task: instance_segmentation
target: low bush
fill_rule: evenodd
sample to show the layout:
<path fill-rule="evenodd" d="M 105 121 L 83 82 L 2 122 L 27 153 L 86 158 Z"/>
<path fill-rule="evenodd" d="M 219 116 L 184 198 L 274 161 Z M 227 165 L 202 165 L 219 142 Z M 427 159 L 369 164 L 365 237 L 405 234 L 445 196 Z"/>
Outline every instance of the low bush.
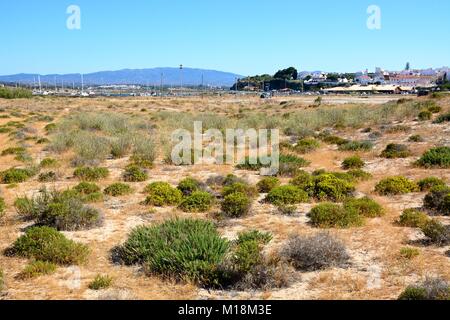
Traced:
<path fill-rule="evenodd" d="M 255 197 L 258 193 L 257 189 L 253 186 L 246 183 L 238 182 L 237 182 L 230 185 L 227 185 L 223 187 L 222 192 L 222 196 L 224 197 L 230 194 L 235 193 L 241 193 L 245 194 L 249 197 L 251 198 Z"/>
<path fill-rule="evenodd" d="M 418 256 L 419 256 L 420 252 L 417 248 L 405 247 L 404 247 L 400 249 L 400 256 L 403 258 L 410 260 Z"/>
<path fill-rule="evenodd" d="M 281 255 L 297 269 L 303 271 L 312 271 L 321 270 L 332 267 L 343 267 L 348 264 L 350 258 L 344 245 L 344 244 L 327 233 L 320 233 L 313 236 L 303 237 L 305 236 L 296 236 L 290 239 L 285 245 L 282 250 Z"/>
<path fill-rule="evenodd" d="M 210 193 L 201 191 L 196 191 L 191 194 L 183 199 L 179 207 L 185 212 L 207 212 L 211 208 L 214 203 L 215 198 Z"/>
<path fill-rule="evenodd" d="M 44 158 L 40 163 L 40 167 L 43 168 L 56 167 L 58 163 L 59 162 L 55 159 L 51 158 Z"/>
<path fill-rule="evenodd" d="M 323 228 L 331 228 L 335 227 L 340 228 L 346 228 L 354 226 L 360 226 L 363 224 L 363 220 L 356 210 L 346 210 L 343 206 L 332 203 L 323 203 L 316 206 L 312 209 L 308 215 L 310 217 L 312 225 L 316 227 Z"/>
<path fill-rule="evenodd" d="M 418 114 L 418 119 L 421 121 L 425 121 L 433 119 L 432 118 L 433 113 L 428 110 L 424 110 L 422 111 Z"/>
<path fill-rule="evenodd" d="M 298 173 L 302 167 L 306 167 L 310 165 L 310 161 L 303 159 L 303 158 L 292 155 L 280 155 L 279 160 L 279 167 L 278 174 L 279 176 L 288 177 L 293 177 L 298 174 Z"/>
<path fill-rule="evenodd" d="M 38 181 L 43 183 L 48 182 L 54 182 L 58 180 L 58 175 L 56 172 L 52 171 L 47 171 L 49 172 L 44 172 L 39 174 L 38 179 Z"/>
<path fill-rule="evenodd" d="M 416 285 L 412 285 L 407 287 L 400 295 L 398 299 L 401 300 L 450 300 L 450 287 L 448 283 L 444 279 L 438 278 L 427 278 L 423 283 Z"/>
<path fill-rule="evenodd" d="M 277 206 L 282 205 L 289 205 L 302 203 L 309 202 L 309 198 L 308 193 L 296 186 L 292 185 L 286 185 L 284 186 L 276 187 L 269 192 L 265 199 L 268 202 Z"/>
<path fill-rule="evenodd" d="M 151 205 L 159 207 L 168 206 L 176 206 L 181 202 L 182 198 L 182 192 L 177 189 L 172 187 L 169 183 L 163 182 L 155 182 L 148 185 L 145 189 L 145 191 L 148 195 L 145 201 L 145 205 Z"/>
<path fill-rule="evenodd" d="M 437 186 L 432 188 L 429 193 L 425 196 L 424 201 L 424 208 L 431 212 L 430 213 L 438 215 L 443 215 L 450 216 L 450 187 L 446 186 Z"/>
<path fill-rule="evenodd" d="M 312 138 L 305 138 L 299 140 L 294 148 L 295 151 L 303 154 L 308 153 L 317 149 L 320 147 L 320 144 L 316 139 Z"/>
<path fill-rule="evenodd" d="M 294 178 L 290 180 L 290 184 L 299 187 L 299 188 L 308 192 L 314 188 L 314 178 L 312 175 L 305 171 L 302 170 L 298 172 L 298 173 Z"/>
<path fill-rule="evenodd" d="M 240 193 L 233 193 L 224 197 L 224 199 L 221 204 L 221 209 L 224 215 L 232 218 L 236 218 L 247 215 L 249 213 L 251 206 L 251 200 L 246 194 Z"/>
<path fill-rule="evenodd" d="M 27 152 L 25 151 L 27 150 L 23 147 L 11 147 L 6 149 L 1 152 L 1 156 L 12 155 L 16 155 Z"/>
<path fill-rule="evenodd" d="M 260 193 L 267 193 L 269 192 L 276 187 L 278 187 L 280 184 L 281 183 L 279 179 L 275 177 L 265 177 L 259 181 L 256 186 L 257 188 Z"/>
<path fill-rule="evenodd" d="M 193 192 L 198 191 L 199 191 L 201 186 L 201 182 L 191 177 L 188 177 L 180 181 L 177 187 L 183 194 L 184 196 L 188 196 L 192 194 Z"/>
<path fill-rule="evenodd" d="M 409 137 L 408 140 L 410 142 L 424 142 L 424 140 L 422 136 L 420 135 L 413 135 Z"/>
<path fill-rule="evenodd" d="M 31 198 L 18 198 L 15 202 L 15 206 L 18 213 L 26 220 L 36 220 L 37 224 L 57 228 L 55 229 L 69 231 L 84 230 L 99 226 L 103 223 L 103 216 L 95 209 L 84 205 L 79 193 L 75 192 L 64 192 L 54 191 L 50 192 L 45 189 L 43 189 Z"/>
<path fill-rule="evenodd" d="M 426 224 L 430 219 L 425 213 L 415 209 L 405 209 L 400 216 L 399 221 L 398 221 L 400 225 L 405 227 L 420 228 Z"/>
<path fill-rule="evenodd" d="M 178 280 L 191 281 L 206 286 L 219 285 L 221 281 L 219 267 L 225 258 L 230 246 L 229 242 L 220 236 L 212 222 L 192 219 L 172 219 L 160 224 L 147 227 L 145 226 L 139 227 L 133 230 L 126 241 L 117 251 L 118 258 L 127 265 L 142 264 L 149 273 L 172 278 Z"/>
<path fill-rule="evenodd" d="M 347 175 L 353 178 L 354 181 L 365 181 L 370 179 L 373 177 L 372 174 L 360 169 L 354 169 L 347 171 Z"/>
<path fill-rule="evenodd" d="M 421 192 L 429 191 L 434 188 L 437 187 L 444 187 L 447 185 L 446 184 L 443 180 L 436 177 L 428 177 L 418 181 L 417 183 L 419 187 Z"/>
<path fill-rule="evenodd" d="M 100 290 L 109 288 L 112 284 L 113 280 L 112 277 L 111 277 L 107 275 L 97 275 L 92 282 L 89 283 L 88 288 L 92 290 Z"/>
<path fill-rule="evenodd" d="M 4 171 L 0 172 L 0 183 L 5 184 L 22 183 L 26 181 L 30 178 L 36 173 L 31 170 L 27 169 L 13 168 L 11 168 Z"/>
<path fill-rule="evenodd" d="M 365 166 L 365 162 L 358 156 L 351 156 L 353 157 L 349 157 L 343 160 L 342 164 L 342 168 L 345 170 L 352 169 L 360 169 Z"/>
<path fill-rule="evenodd" d="M 134 191 L 133 190 L 128 184 L 120 183 L 114 183 L 105 188 L 104 193 L 107 195 L 115 197 L 118 197 L 130 194 Z"/>
<path fill-rule="evenodd" d="M 7 255 L 11 255 L 34 259 L 42 261 L 54 263 L 60 265 L 78 265 L 85 262 L 89 253 L 88 247 L 82 244 L 73 241 L 66 238 L 64 235 L 53 228 L 43 226 L 41 227 L 32 227 L 27 230 L 24 235 L 20 236 L 14 243 L 11 248 L 7 249 Z"/>
<path fill-rule="evenodd" d="M 412 131 L 410 130 L 412 129 L 408 126 L 404 125 L 393 125 L 391 126 L 386 126 L 384 129 L 385 132 L 389 134 L 404 133 Z"/>
<path fill-rule="evenodd" d="M 143 182 L 147 180 L 149 178 L 147 172 L 143 169 L 137 165 L 131 165 L 127 166 L 122 176 L 125 182 Z"/>
<path fill-rule="evenodd" d="M 446 113 L 446 114 L 441 115 L 437 118 L 436 119 L 433 123 L 437 124 L 441 124 L 445 122 L 449 122 L 450 120 L 450 113 Z"/>
<path fill-rule="evenodd" d="M 32 98 L 32 92 L 29 90 L 21 88 L 15 88 L 1 87 L 0 90 L 0 98 L 7 99 L 28 99 Z"/>
<path fill-rule="evenodd" d="M 105 178 L 109 176 L 109 171 L 107 168 L 97 167 L 81 167 L 76 169 L 75 168 L 74 175 L 75 177 L 83 181 L 97 181 Z"/>
<path fill-rule="evenodd" d="M 328 134 L 324 133 L 319 134 L 319 139 L 328 144 L 337 145 L 343 145 L 350 142 L 349 140 L 342 138 L 338 136 Z"/>
<path fill-rule="evenodd" d="M 439 147 L 428 150 L 416 163 L 420 166 L 427 168 L 450 168 L 450 147 Z"/>
<path fill-rule="evenodd" d="M 344 200 L 348 197 L 352 195 L 355 190 L 355 186 L 350 182 L 343 179 L 338 178 L 334 175 L 329 173 L 325 173 L 314 177 L 314 185 L 313 189 L 309 190 L 311 195 L 317 199 L 321 201 L 333 201 L 335 202 Z"/>
<path fill-rule="evenodd" d="M 360 215 L 365 217 L 372 218 L 379 217 L 384 215 L 384 209 L 380 204 L 373 200 L 367 197 L 357 199 L 355 198 L 347 199 L 344 203 L 344 208 L 347 210 L 355 210 Z"/>
<path fill-rule="evenodd" d="M 294 205 L 278 205 L 277 208 L 277 212 L 282 215 L 288 216 L 292 216 L 296 213 L 297 209 L 298 208 Z"/>
<path fill-rule="evenodd" d="M 243 162 L 242 164 L 238 164 L 236 167 L 236 169 L 240 170 L 259 171 L 261 168 L 269 166 L 267 165 L 263 165 L 259 159 L 260 158 L 246 157 Z"/>
<path fill-rule="evenodd" d="M 406 145 L 398 144 L 389 144 L 381 154 L 381 158 L 382 157 L 390 159 L 399 158 L 406 158 L 410 156 L 411 156 L 411 152 L 408 149 Z"/>
<path fill-rule="evenodd" d="M 434 220 L 430 220 L 421 227 L 421 229 L 425 236 L 429 239 L 431 243 L 438 245 L 445 245 L 449 243 L 450 241 L 450 227 L 443 224 L 440 221 L 432 219 Z"/>
<path fill-rule="evenodd" d="M 382 180 L 375 186 L 375 190 L 378 194 L 383 195 L 396 195 L 405 194 L 413 192 L 416 192 L 420 190 L 416 183 L 402 176 L 398 176 L 394 177 L 389 177 Z"/>
<path fill-rule="evenodd" d="M 268 244 L 272 239 L 273 238 L 270 232 L 263 232 L 256 230 L 249 230 L 251 231 L 247 231 L 239 233 L 236 242 L 237 244 L 241 244 L 245 242 L 254 241 L 264 244 Z"/>
<path fill-rule="evenodd" d="M 46 261 L 38 261 L 40 260 L 29 263 L 18 276 L 18 278 L 23 280 L 35 278 L 40 276 L 47 275 L 54 273 L 56 270 L 57 266 L 55 263 Z"/>
<path fill-rule="evenodd" d="M 373 143 L 369 141 L 350 141 L 346 143 L 339 146 L 339 150 L 342 151 L 370 151 L 373 147 Z"/>

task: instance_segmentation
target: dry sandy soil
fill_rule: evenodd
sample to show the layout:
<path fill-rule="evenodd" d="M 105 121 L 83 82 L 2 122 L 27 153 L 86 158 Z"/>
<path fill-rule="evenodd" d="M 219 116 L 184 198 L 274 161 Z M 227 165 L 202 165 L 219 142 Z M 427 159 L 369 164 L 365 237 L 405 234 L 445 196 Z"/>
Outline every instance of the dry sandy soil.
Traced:
<path fill-rule="evenodd" d="M 16 276 L 27 263 L 26 259 L 0 256 L 0 267 L 5 273 L 6 291 L 2 298 L 7 299 L 395 299 L 406 286 L 429 276 L 440 276 L 450 281 L 450 260 L 445 254 L 449 247 L 413 245 L 420 250 L 420 255 L 412 260 L 401 258 L 399 250 L 423 236 L 419 230 L 399 226 L 395 223 L 404 208 L 420 207 L 425 193 L 416 193 L 385 198 L 374 193 L 374 186 L 383 176 L 404 175 L 413 179 L 436 175 L 450 184 L 450 170 L 430 170 L 414 167 L 411 163 L 436 144 L 450 145 L 450 129 L 448 124 L 433 124 L 429 121 L 419 122 L 408 119 L 401 124 L 411 127 L 411 132 L 385 133 L 377 140 L 375 150 L 359 154 L 368 163 L 364 169 L 372 174 L 373 178 L 357 185 L 357 193 L 369 195 L 383 205 L 387 214 L 381 218 L 369 219 L 363 227 L 344 229 L 333 229 L 329 231 L 344 242 L 351 257 L 351 266 L 345 269 L 338 268 L 312 272 L 299 272 L 296 281 L 286 288 L 263 291 L 242 292 L 234 291 L 207 291 L 190 284 L 176 283 L 144 275 L 138 267 L 117 266 L 110 261 L 110 249 L 124 241 L 132 228 L 144 224 L 153 224 L 173 216 L 193 216 L 171 208 L 150 208 L 139 204 L 145 197 L 141 190 L 152 181 L 167 181 L 175 186 L 183 177 L 192 176 L 204 181 L 212 175 L 233 173 L 255 184 L 260 178 L 255 172 L 237 170 L 231 166 L 202 165 L 189 167 L 166 166 L 160 158 L 150 172 L 150 179 L 143 183 L 134 183 L 135 194 L 118 198 L 105 198 L 104 203 L 94 204 L 106 217 L 103 227 L 87 231 L 63 232 L 69 238 L 87 244 L 91 250 L 89 261 L 81 267 L 59 267 L 54 274 L 29 280 L 19 280 Z M 315 96 L 300 99 L 280 97 L 270 101 L 241 97 L 217 97 L 213 98 L 169 99 L 60 99 L 0 100 L 1 114 L 11 114 L 10 118 L 0 120 L 0 126 L 10 121 L 22 121 L 32 112 L 54 117 L 56 122 L 69 115 L 83 110 L 141 114 L 147 116 L 159 110 L 177 112 L 208 112 L 226 114 L 240 110 L 276 109 L 280 112 L 295 112 L 313 103 Z M 295 216 L 281 216 L 272 205 L 255 201 L 250 216 L 221 222 L 219 230 L 226 237 L 232 239 L 242 230 L 255 229 L 272 232 L 274 238 L 266 250 L 275 251 L 293 234 L 313 234 L 319 231 L 308 224 L 307 214 L 313 204 L 298 205 Z M 17 197 L 34 194 L 43 184 L 34 179 L 12 187 L 0 185 L 1 195 L 7 203 L 6 215 L 0 222 L 0 251 L 4 250 L 22 234 L 24 228 L 30 224 L 19 220 L 13 204 Z M 65 189 L 80 182 L 72 177 L 73 169 L 69 164 L 70 154 L 53 154 L 45 149 L 45 145 L 38 145 L 30 140 L 28 150 L 36 162 L 48 156 L 58 158 L 63 164 L 58 170 L 62 177 L 56 182 L 45 184 L 50 188 Z M 337 151 L 337 147 L 323 144 L 321 148 L 303 156 L 312 162 L 306 170 L 311 172 L 317 169 L 340 171 L 341 161 L 353 153 Z M 367 99 L 355 97 L 325 97 L 324 104 L 362 103 L 369 108 L 401 97 L 381 96 Z M 391 142 L 408 144 L 413 154 L 408 159 L 389 160 L 378 157 L 382 150 Z M 120 180 L 123 169 L 128 164 L 128 158 L 107 160 L 101 165 L 110 168 L 111 176 L 97 183 L 103 187 Z M 98 273 L 111 275 L 114 280 L 112 288 L 102 291 L 88 290 L 88 285 Z M 346 138 L 365 139 L 368 134 L 359 129 L 341 129 L 339 135 Z M 13 156 L 0 157 L 0 171 L 24 164 L 15 160 Z M 5 134 L 0 134 L 0 150 L 17 145 L 17 141 Z M 29 124 L 35 136 L 45 136 L 44 126 L 48 123 L 36 121 Z M 420 143 L 409 143 L 408 136 L 420 133 L 426 140 Z M 450 99 L 445 98 L 437 102 L 448 110 Z M 194 216 L 211 218 L 211 214 L 194 214 Z M 287 101 L 286 106 L 280 111 L 281 101 Z M 440 217 L 441 222 L 450 223 L 448 218 Z M 19 111 L 22 115 L 15 118 L 13 111 Z"/>

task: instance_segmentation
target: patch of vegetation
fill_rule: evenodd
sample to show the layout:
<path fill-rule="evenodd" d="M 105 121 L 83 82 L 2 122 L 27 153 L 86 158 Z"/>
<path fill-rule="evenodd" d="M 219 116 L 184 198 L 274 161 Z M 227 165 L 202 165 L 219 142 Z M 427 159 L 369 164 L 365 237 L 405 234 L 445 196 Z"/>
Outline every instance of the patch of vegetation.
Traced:
<path fill-rule="evenodd" d="M 382 157 L 389 159 L 400 158 L 406 158 L 412 155 L 411 154 L 411 153 L 406 145 L 398 144 L 389 144 L 381 154 L 381 158 Z"/>
<path fill-rule="evenodd" d="M 12 155 L 16 155 L 27 152 L 25 151 L 27 150 L 23 147 L 12 147 L 5 149 L 1 152 L 1 156 Z"/>
<path fill-rule="evenodd" d="M 88 288 L 92 290 L 100 290 L 109 288 L 112 285 L 113 281 L 112 277 L 111 277 L 108 275 L 97 275 L 92 282 L 89 283 Z"/>
<path fill-rule="evenodd" d="M 313 208 L 308 215 L 310 217 L 312 225 L 316 227 L 323 228 L 346 228 L 356 226 L 360 226 L 363 224 L 363 220 L 356 210 L 349 210 L 340 205 L 332 203 L 321 203 Z"/>
<path fill-rule="evenodd" d="M 236 193 L 228 194 L 224 199 L 221 204 L 221 209 L 225 216 L 233 218 L 236 218 L 247 215 L 249 213 L 251 206 L 251 200 L 246 194 L 237 192 Z"/>
<path fill-rule="evenodd" d="M 36 171 L 32 168 L 25 169 L 17 168 L 11 168 L 4 171 L 0 172 L 0 183 L 4 184 L 23 183 L 36 174 Z"/>
<path fill-rule="evenodd" d="M 149 179 L 148 175 L 146 171 L 137 165 L 130 165 L 128 166 L 127 166 L 122 176 L 123 176 L 124 181 L 129 182 L 143 182 Z"/>
<path fill-rule="evenodd" d="M 419 187 L 421 192 L 429 191 L 434 188 L 437 187 L 444 187 L 447 185 L 446 184 L 442 179 L 435 177 L 428 177 L 418 181 L 417 183 Z"/>
<path fill-rule="evenodd" d="M 384 215 L 384 209 L 380 204 L 373 200 L 367 197 L 363 197 L 358 199 L 354 198 L 347 199 L 344 203 L 344 207 L 346 210 L 355 211 L 360 215 L 365 217 L 372 218 L 380 217 Z"/>
<path fill-rule="evenodd" d="M 279 166 L 278 175 L 283 176 L 292 177 L 296 175 L 300 170 L 300 168 L 309 166 L 311 162 L 300 157 L 293 155 L 280 155 L 279 160 Z"/>
<path fill-rule="evenodd" d="M 348 142 L 339 146 L 339 150 L 342 151 L 370 151 L 373 147 L 373 143 L 369 141 L 351 141 L 349 142 Z"/>
<path fill-rule="evenodd" d="M 75 177 L 83 181 L 99 181 L 99 180 L 107 178 L 109 175 L 109 171 L 107 168 L 99 167 L 81 167 L 74 170 L 74 177 Z"/>
<path fill-rule="evenodd" d="M 177 187 L 183 194 L 184 196 L 188 196 L 192 194 L 194 192 L 199 191 L 201 186 L 201 182 L 191 177 L 188 177 L 180 181 Z"/>
<path fill-rule="evenodd" d="M 210 193 L 202 191 L 196 191 L 191 194 L 183 199 L 179 207 L 185 212 L 207 212 L 211 208 L 215 201 L 215 198 Z"/>
<path fill-rule="evenodd" d="M 319 148 L 320 146 L 320 144 L 316 139 L 312 138 L 304 138 L 299 140 L 294 148 L 295 151 L 300 153 L 305 154 L 313 151 Z"/>
<path fill-rule="evenodd" d="M 345 170 L 354 169 L 360 169 L 364 167 L 365 166 L 365 162 L 358 156 L 356 155 L 347 158 L 343 160 L 342 164 L 342 168 Z"/>
<path fill-rule="evenodd" d="M 418 115 L 418 119 L 421 121 L 427 121 L 432 119 L 433 113 L 428 110 L 425 110 L 421 111 Z"/>
<path fill-rule="evenodd" d="M 408 179 L 402 176 L 398 176 L 394 177 L 389 177 L 382 180 L 375 186 L 375 190 L 378 194 L 383 195 L 398 195 L 405 194 L 413 192 L 416 192 L 420 190 L 418 186 L 415 182 Z"/>
<path fill-rule="evenodd" d="M 346 139 L 342 138 L 338 136 L 327 134 L 320 134 L 319 137 L 319 139 L 328 144 L 335 145 L 343 145 L 349 143 L 350 141 Z"/>
<path fill-rule="evenodd" d="M 354 170 L 349 170 L 346 174 L 353 178 L 354 181 L 365 181 L 370 179 L 373 177 L 370 173 L 360 169 L 352 169 Z"/>
<path fill-rule="evenodd" d="M 438 215 L 445 215 L 450 216 L 450 187 L 446 186 L 437 186 L 432 188 L 429 193 L 425 196 L 424 201 L 424 208 L 428 210 L 432 213 Z"/>
<path fill-rule="evenodd" d="M 32 98 L 32 92 L 29 90 L 21 88 L 0 87 L 0 98 L 7 99 L 20 99 L 24 98 L 27 99 Z"/>
<path fill-rule="evenodd" d="M 420 251 L 416 248 L 408 247 L 404 247 L 400 249 L 400 255 L 402 258 L 410 260 L 420 255 Z"/>
<path fill-rule="evenodd" d="M 38 181 L 43 183 L 46 182 L 54 182 L 58 180 L 58 176 L 56 172 L 52 171 L 47 171 L 49 172 L 44 172 L 39 174 L 38 179 Z"/>
<path fill-rule="evenodd" d="M 41 261 L 37 260 L 39 261 L 34 261 L 28 264 L 18 276 L 18 278 L 23 280 L 28 279 L 39 277 L 44 275 L 48 275 L 54 273 L 56 270 L 57 266 L 55 263 L 46 261 Z"/>
<path fill-rule="evenodd" d="M 133 192 L 133 189 L 127 184 L 122 183 L 118 182 L 119 183 L 114 183 L 105 188 L 104 193 L 107 195 L 115 197 L 118 197 L 130 194 Z"/>
<path fill-rule="evenodd" d="M 265 199 L 268 202 L 278 206 L 283 205 L 290 205 L 302 203 L 309 202 L 309 198 L 308 193 L 296 186 L 292 185 L 286 185 L 284 186 L 280 186 L 273 189 L 269 192 Z"/>
<path fill-rule="evenodd" d="M 73 241 L 66 238 L 64 235 L 53 228 L 44 226 L 40 227 L 32 227 L 26 230 L 25 234 L 19 237 L 14 243 L 11 248 L 8 248 L 6 253 L 7 255 L 18 256 L 53 263 L 60 265 L 78 265 L 85 262 L 89 253 L 88 247 L 82 244 Z"/>
<path fill-rule="evenodd" d="M 54 191 L 50 192 L 45 189 L 43 189 L 31 198 L 26 197 L 22 198 L 18 198 L 15 202 L 16 209 L 20 216 L 27 220 L 36 220 L 37 224 L 52 227 L 59 230 L 69 231 L 84 230 L 96 227 L 102 224 L 103 218 L 99 212 L 95 209 L 84 205 L 82 200 L 77 192 L 64 192 Z"/>
<path fill-rule="evenodd" d="M 244 160 L 242 164 L 240 164 L 236 165 L 236 169 L 241 170 L 258 171 L 262 168 L 264 167 L 268 167 L 268 165 L 266 165 L 262 164 L 259 158 L 248 157 L 248 155 Z"/>
<path fill-rule="evenodd" d="M 398 221 L 401 226 L 415 228 L 420 228 L 426 224 L 430 219 L 425 213 L 415 209 L 405 209 L 400 216 L 399 221 Z"/>
<path fill-rule="evenodd" d="M 246 183 L 241 182 L 237 182 L 230 185 L 227 185 L 223 187 L 222 192 L 222 196 L 225 197 L 230 194 L 235 193 L 241 193 L 245 194 L 249 197 L 251 198 L 255 197 L 258 193 L 257 189 L 253 186 Z"/>
<path fill-rule="evenodd" d="M 439 221 L 434 219 L 430 220 L 421 227 L 421 229 L 424 234 L 430 241 L 432 243 L 440 246 L 448 244 L 450 241 L 450 227 L 443 224 Z"/>
<path fill-rule="evenodd" d="M 450 287 L 448 283 L 444 279 L 438 278 L 427 278 L 423 283 L 416 285 L 412 285 L 407 287 L 399 296 L 398 300 L 450 300 Z"/>
<path fill-rule="evenodd" d="M 428 150 L 416 163 L 420 166 L 427 168 L 450 168 L 450 147 L 439 147 Z"/>
<path fill-rule="evenodd" d="M 385 132 L 389 134 L 402 133 L 410 132 L 411 130 L 412 129 L 408 126 L 404 125 L 395 125 L 393 126 L 389 126 L 385 128 Z"/>
<path fill-rule="evenodd" d="M 155 182 L 148 185 L 145 189 L 145 191 L 148 195 L 145 201 L 145 205 L 151 205 L 159 207 L 168 206 L 175 206 L 179 204 L 182 200 L 182 196 L 183 196 L 181 191 L 177 189 L 172 187 L 169 183 L 163 182 Z"/>
<path fill-rule="evenodd" d="M 326 269 L 332 267 L 343 267 L 348 264 L 350 258 L 344 245 L 341 241 L 336 239 L 327 233 L 320 233 L 313 236 L 296 236 L 290 239 L 285 245 L 282 251 L 281 255 L 297 269 L 303 271 L 313 271 Z"/>
<path fill-rule="evenodd" d="M 262 193 L 267 193 L 271 191 L 273 189 L 279 186 L 281 183 L 279 179 L 275 177 L 265 177 L 259 181 L 256 186 L 259 192 Z"/>
<path fill-rule="evenodd" d="M 424 142 L 424 138 L 420 135 L 413 135 L 409 137 L 408 140 L 410 142 L 416 142 L 416 143 L 420 142 Z"/>
<path fill-rule="evenodd" d="M 58 161 L 56 159 L 50 158 L 44 158 L 40 163 L 40 167 L 42 168 L 46 168 L 55 167 L 58 165 Z"/>
<path fill-rule="evenodd" d="M 128 240 L 117 250 L 117 254 L 121 261 L 128 265 L 143 264 L 148 273 L 154 274 L 179 280 L 194 282 L 205 286 L 220 285 L 221 279 L 219 266 L 224 260 L 229 249 L 230 245 L 228 241 L 220 236 L 212 222 L 192 219 L 172 219 L 160 224 L 147 227 L 143 226 L 134 229 L 129 236 Z"/>
<path fill-rule="evenodd" d="M 308 190 L 310 195 L 321 201 L 343 201 L 348 197 L 352 195 L 355 190 L 355 186 L 351 183 L 343 179 L 337 178 L 334 174 L 325 173 L 314 177 L 314 184 L 313 188 Z"/>
<path fill-rule="evenodd" d="M 441 115 L 437 118 L 436 119 L 433 123 L 437 124 L 441 124 L 445 122 L 449 122 L 450 120 L 450 113 L 446 113 L 446 114 Z"/>
<path fill-rule="evenodd" d="M 0 198 L 0 219 L 2 218 L 5 213 L 6 207 L 6 205 L 4 200 L 1 196 Z"/>

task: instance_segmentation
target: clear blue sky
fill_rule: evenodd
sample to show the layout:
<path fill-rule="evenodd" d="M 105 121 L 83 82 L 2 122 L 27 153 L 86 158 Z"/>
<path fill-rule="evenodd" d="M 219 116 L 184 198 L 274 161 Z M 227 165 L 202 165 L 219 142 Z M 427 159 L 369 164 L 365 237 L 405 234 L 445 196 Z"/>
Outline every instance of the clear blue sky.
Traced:
<path fill-rule="evenodd" d="M 27 73 L 52 73 L 89 72 L 127 68 L 168 67 L 183 64 L 188 67 L 206 68 L 234 72 L 244 75 L 272 72 L 292 65 L 301 70 L 353 71 L 379 66 L 392 70 L 402 69 L 408 60 L 412 67 L 438 67 L 450 64 L 450 0 L 322 0 L 318 1 L 288 0 L 279 1 L 267 0 L 82 0 L 26 0 L 2 1 L 0 3 L 0 28 L 3 37 L 0 52 L 0 74 Z M 67 30 L 66 25 L 66 9 L 71 3 L 81 7 L 81 30 Z M 368 15 L 366 11 L 370 4 L 377 4 L 381 9 L 381 30 L 369 30 L 366 26 Z"/>

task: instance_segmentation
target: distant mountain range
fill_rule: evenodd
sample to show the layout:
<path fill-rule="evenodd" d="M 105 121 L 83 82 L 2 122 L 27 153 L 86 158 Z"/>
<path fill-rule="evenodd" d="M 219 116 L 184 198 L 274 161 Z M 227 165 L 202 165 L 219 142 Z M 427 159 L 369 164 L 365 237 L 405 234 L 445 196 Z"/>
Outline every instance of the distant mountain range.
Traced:
<path fill-rule="evenodd" d="M 233 85 L 237 78 L 243 78 L 243 76 L 237 74 L 219 71 L 187 68 L 184 68 L 181 75 L 180 68 L 154 68 L 150 69 L 126 69 L 115 71 L 105 71 L 86 74 L 83 74 L 84 84 L 89 85 L 116 85 L 120 84 L 141 85 L 160 85 L 162 76 L 164 86 L 179 86 L 182 82 L 184 86 L 195 86 L 203 84 L 213 86 L 221 87 L 225 86 L 228 87 Z M 77 85 L 81 83 L 81 74 L 50 74 L 48 75 L 40 75 L 40 79 L 42 84 L 54 85 L 56 80 L 57 85 L 60 87 L 63 81 L 67 87 L 73 83 Z M 25 74 L 8 75 L 0 76 L 0 82 L 9 83 L 34 84 L 38 82 L 38 74 Z"/>

